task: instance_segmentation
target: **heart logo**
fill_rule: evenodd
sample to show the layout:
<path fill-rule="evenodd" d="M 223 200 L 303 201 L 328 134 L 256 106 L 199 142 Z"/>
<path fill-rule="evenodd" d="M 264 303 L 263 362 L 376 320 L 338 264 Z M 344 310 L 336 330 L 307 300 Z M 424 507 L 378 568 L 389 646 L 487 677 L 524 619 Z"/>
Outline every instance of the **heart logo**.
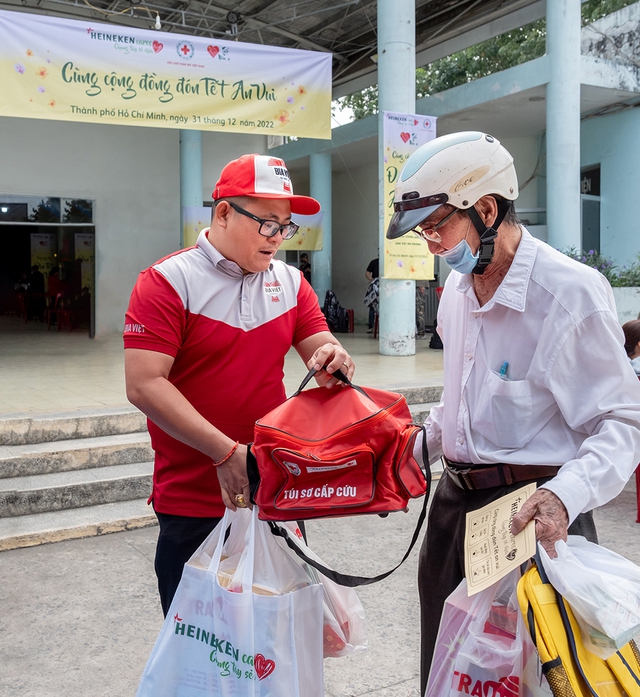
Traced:
<path fill-rule="evenodd" d="M 158 53 L 164 48 L 163 44 L 155 40 L 154 40 L 152 44 L 153 52 Z"/>
<path fill-rule="evenodd" d="M 275 661 L 270 659 L 266 659 L 262 654 L 256 654 L 254 658 L 254 667 L 259 680 L 262 680 L 272 673 L 275 669 Z"/>
<path fill-rule="evenodd" d="M 419 121 L 414 119 L 414 125 L 416 125 L 420 122 Z"/>
<path fill-rule="evenodd" d="M 210 54 L 212 58 L 215 58 L 218 54 L 220 50 L 218 46 L 214 46 L 210 45 L 206 47 L 209 54 Z"/>
<path fill-rule="evenodd" d="M 401 138 L 404 143 L 407 143 L 411 136 L 410 134 L 406 132 L 402 132 L 400 135 Z"/>

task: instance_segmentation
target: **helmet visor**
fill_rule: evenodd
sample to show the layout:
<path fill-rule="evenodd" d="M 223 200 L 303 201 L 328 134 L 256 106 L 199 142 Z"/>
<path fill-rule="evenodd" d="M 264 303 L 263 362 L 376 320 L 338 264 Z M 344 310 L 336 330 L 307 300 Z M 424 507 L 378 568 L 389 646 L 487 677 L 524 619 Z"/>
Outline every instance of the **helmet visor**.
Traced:
<path fill-rule="evenodd" d="M 391 220 L 388 228 L 386 234 L 387 239 L 397 239 L 416 227 L 432 213 L 439 208 L 442 204 L 428 206 L 411 210 L 396 211 Z"/>

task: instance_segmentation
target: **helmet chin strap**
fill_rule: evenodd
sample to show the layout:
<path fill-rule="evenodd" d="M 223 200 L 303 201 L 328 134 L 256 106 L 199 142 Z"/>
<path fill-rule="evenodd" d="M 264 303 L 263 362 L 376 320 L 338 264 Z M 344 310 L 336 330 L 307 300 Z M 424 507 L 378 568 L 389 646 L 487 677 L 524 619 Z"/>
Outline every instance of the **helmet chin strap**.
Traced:
<path fill-rule="evenodd" d="M 498 214 L 492 226 L 486 226 L 474 206 L 469 207 L 466 211 L 480 237 L 479 260 L 471 273 L 481 276 L 493 259 L 494 252 L 495 240 L 498 234 L 497 230 L 503 221 L 509 207 L 509 201 L 496 199 L 498 210 Z"/>

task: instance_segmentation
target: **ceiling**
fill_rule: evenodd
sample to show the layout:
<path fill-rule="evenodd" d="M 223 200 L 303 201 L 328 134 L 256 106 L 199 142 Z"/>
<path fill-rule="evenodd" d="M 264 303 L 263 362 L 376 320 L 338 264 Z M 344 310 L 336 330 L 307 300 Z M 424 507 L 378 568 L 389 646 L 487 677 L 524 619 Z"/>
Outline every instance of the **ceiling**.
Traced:
<path fill-rule="evenodd" d="M 334 87 L 376 71 L 376 65 L 372 60 L 377 54 L 377 0 L 148 0 L 19 0 L 0 0 L 0 9 L 37 13 L 77 19 L 90 19 L 120 25 L 153 29 L 158 13 L 163 31 L 326 52 L 333 52 L 333 77 Z M 416 51 L 419 52 L 538 2 L 538 0 L 416 0 Z"/>

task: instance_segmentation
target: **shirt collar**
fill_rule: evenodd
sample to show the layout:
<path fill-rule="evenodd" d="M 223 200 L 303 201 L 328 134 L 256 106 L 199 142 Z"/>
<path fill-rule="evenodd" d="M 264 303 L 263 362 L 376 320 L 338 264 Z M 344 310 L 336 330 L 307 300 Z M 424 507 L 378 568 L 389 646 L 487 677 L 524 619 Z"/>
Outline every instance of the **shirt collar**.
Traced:
<path fill-rule="evenodd" d="M 199 234 L 196 245 L 213 263 L 215 267 L 233 276 L 245 276 L 244 272 L 239 265 L 223 256 L 208 238 L 209 228 L 205 228 Z M 273 262 L 271 262 L 269 268 L 270 272 L 273 267 Z M 247 275 L 256 275 L 254 274 L 245 274 Z"/>
<path fill-rule="evenodd" d="M 527 292 L 537 252 L 537 245 L 535 240 L 524 227 L 520 226 L 522 234 L 515 256 L 505 277 L 496 291 L 493 297 L 482 309 L 486 311 L 497 303 L 520 312 L 525 310 Z M 461 275 L 455 288 L 460 292 L 467 293 L 472 287 L 472 274 Z"/>

